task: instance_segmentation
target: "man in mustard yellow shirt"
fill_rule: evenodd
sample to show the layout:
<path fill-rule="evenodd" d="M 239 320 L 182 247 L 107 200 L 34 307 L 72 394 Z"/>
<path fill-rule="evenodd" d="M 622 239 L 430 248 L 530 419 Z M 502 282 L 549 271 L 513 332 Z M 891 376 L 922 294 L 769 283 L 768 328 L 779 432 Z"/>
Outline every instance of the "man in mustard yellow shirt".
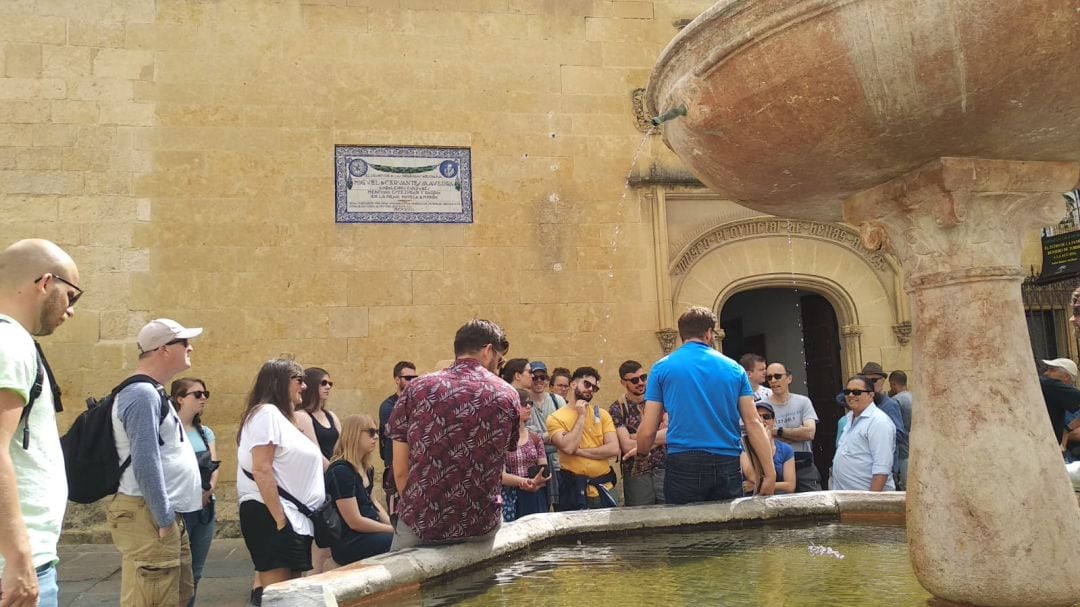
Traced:
<path fill-rule="evenodd" d="M 589 367 L 580 367 L 573 372 L 571 380 L 572 402 L 550 415 L 546 421 L 551 442 L 558 447 L 560 466 L 558 511 L 567 511 L 615 505 L 601 501 L 598 486 L 608 490 L 614 486 L 615 476 L 609 460 L 619 455 L 619 446 L 613 421 L 609 413 L 590 401 L 599 389 L 600 376 L 596 369 Z"/>

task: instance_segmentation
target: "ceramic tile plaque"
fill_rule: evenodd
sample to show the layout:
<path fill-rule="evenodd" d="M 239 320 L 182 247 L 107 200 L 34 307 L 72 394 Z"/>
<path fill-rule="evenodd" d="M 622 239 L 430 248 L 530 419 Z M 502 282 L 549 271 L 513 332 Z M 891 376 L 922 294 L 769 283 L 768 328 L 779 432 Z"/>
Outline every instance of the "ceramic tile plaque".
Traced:
<path fill-rule="evenodd" d="M 470 148 L 386 146 L 353 146 L 337 145 L 335 149 L 335 189 L 336 223 L 472 223 L 471 157 Z"/>

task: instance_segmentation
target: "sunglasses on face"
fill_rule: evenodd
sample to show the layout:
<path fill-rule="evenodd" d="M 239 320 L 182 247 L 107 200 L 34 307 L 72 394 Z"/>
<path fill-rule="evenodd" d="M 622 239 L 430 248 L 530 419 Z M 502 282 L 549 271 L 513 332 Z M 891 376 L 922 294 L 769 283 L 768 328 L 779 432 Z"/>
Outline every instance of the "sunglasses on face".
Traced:
<path fill-rule="evenodd" d="M 291 380 L 293 380 L 297 381 L 302 384 L 305 384 L 304 377 L 303 375 L 295 375 L 291 376 Z"/>
<path fill-rule="evenodd" d="M 760 413 L 759 415 L 761 419 L 765 421 L 772 420 L 776 417 L 772 414 L 766 413 Z"/>
<path fill-rule="evenodd" d="M 78 286 L 58 275 L 52 273 L 52 276 L 62 283 L 76 290 L 74 294 L 68 293 L 68 307 L 74 307 L 83 294 L 83 290 Z M 45 274 L 35 279 L 34 284 L 38 283 L 45 278 Z"/>
<path fill-rule="evenodd" d="M 623 380 L 635 385 L 636 385 L 647 381 L 648 374 L 644 374 L 634 377 L 626 378 Z"/>
<path fill-rule="evenodd" d="M 181 397 L 193 396 L 197 399 L 210 398 L 210 391 L 207 390 L 203 391 L 196 390 L 198 391 L 193 391 L 187 392 L 181 395 Z"/>
<path fill-rule="evenodd" d="M 864 394 L 871 394 L 874 392 L 870 390 L 848 389 L 844 389 L 842 393 L 846 396 L 860 396 Z"/>
<path fill-rule="evenodd" d="M 333 387 L 333 382 L 329 380 L 324 379 L 320 381 L 320 385 L 324 387 Z"/>
<path fill-rule="evenodd" d="M 582 380 L 581 384 L 583 388 L 587 389 L 591 391 L 595 391 L 599 389 L 599 385 L 595 383 L 591 382 L 587 380 Z"/>
<path fill-rule="evenodd" d="M 398 377 L 403 381 L 408 382 L 416 378 L 418 376 L 414 375 L 402 375 Z"/>
<path fill-rule="evenodd" d="M 186 349 L 189 345 L 189 341 L 185 338 L 181 339 L 175 339 L 170 341 L 165 344 L 166 347 L 178 344 L 182 344 Z"/>
<path fill-rule="evenodd" d="M 548 380 L 548 376 L 542 373 L 538 373 L 531 376 L 533 381 L 546 381 Z"/>
<path fill-rule="evenodd" d="M 766 375 L 767 380 L 772 381 L 777 381 L 781 380 L 789 375 L 785 373 L 786 374 L 774 374 Z"/>
<path fill-rule="evenodd" d="M 377 438 L 379 433 L 379 430 L 375 428 L 369 428 L 362 431 L 370 436 L 369 437 L 373 438 Z"/>

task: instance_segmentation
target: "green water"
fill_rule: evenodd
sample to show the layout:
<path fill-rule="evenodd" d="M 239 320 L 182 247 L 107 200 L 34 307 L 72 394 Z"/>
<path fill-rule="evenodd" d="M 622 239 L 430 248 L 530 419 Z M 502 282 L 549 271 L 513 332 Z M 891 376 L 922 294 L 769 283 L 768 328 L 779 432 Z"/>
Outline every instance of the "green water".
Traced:
<path fill-rule="evenodd" d="M 729 527 L 658 533 L 628 531 L 610 537 L 589 536 L 576 543 L 544 546 L 515 559 L 423 586 L 418 593 L 378 604 L 396 607 L 460 605 L 464 606 L 625 607 L 646 605 L 668 607 L 719 605 L 730 606 L 925 606 L 931 597 L 917 582 L 909 565 L 904 528 L 897 525 L 803 522 L 795 524 L 772 524 L 749 527 Z M 808 549 L 811 544 L 830 547 L 845 558 L 812 555 Z"/>

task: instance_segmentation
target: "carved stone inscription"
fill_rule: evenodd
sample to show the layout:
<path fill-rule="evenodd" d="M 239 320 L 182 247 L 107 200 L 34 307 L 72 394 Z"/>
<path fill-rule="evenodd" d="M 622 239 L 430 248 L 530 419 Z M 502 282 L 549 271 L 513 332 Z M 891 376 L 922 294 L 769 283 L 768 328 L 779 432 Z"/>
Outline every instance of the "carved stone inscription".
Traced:
<path fill-rule="evenodd" d="M 783 234 L 814 237 L 832 241 L 849 248 L 864 258 L 878 271 L 884 271 L 888 268 L 882 254 L 869 251 L 862 247 L 859 235 L 853 228 L 836 224 L 804 220 L 793 220 L 769 218 L 756 218 L 721 225 L 715 228 L 697 238 L 692 244 L 685 248 L 671 267 L 672 275 L 681 275 L 686 273 L 701 256 L 713 248 L 734 241 L 757 236 Z"/>

